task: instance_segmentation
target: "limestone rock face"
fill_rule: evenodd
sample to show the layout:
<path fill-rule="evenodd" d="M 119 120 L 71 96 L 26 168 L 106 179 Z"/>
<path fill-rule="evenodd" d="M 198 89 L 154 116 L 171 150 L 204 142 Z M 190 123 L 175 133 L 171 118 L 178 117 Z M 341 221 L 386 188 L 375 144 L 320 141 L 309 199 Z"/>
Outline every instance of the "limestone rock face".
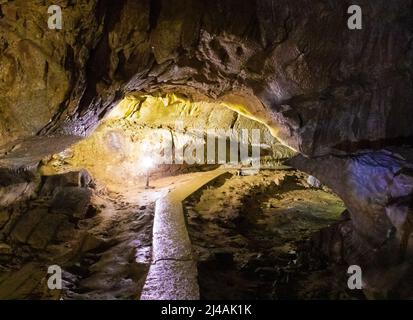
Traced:
<path fill-rule="evenodd" d="M 355 31 L 347 28 L 347 4 L 342 2 L 308 1 L 208 1 L 204 3 L 195 0 L 177 1 L 91 1 L 83 0 L 63 5 L 63 29 L 59 31 L 47 29 L 47 6 L 25 1 L 6 1 L 1 4 L 0 48 L 2 61 L 0 93 L 1 98 L 0 131 L 2 144 L 16 138 L 36 134 L 60 133 L 82 135 L 94 128 L 100 118 L 126 93 L 132 91 L 176 91 L 225 101 L 236 105 L 242 103 L 249 113 L 272 126 L 276 135 L 285 143 L 307 155 L 327 154 L 334 150 L 346 151 L 372 146 L 383 146 L 412 136 L 413 113 L 409 109 L 413 101 L 412 76 L 412 36 L 411 1 L 374 2 L 358 1 L 363 13 L 364 29 Z"/>
<path fill-rule="evenodd" d="M 388 260 L 400 259 L 392 253 L 412 254 L 409 238 L 411 228 L 412 170 L 411 146 L 413 134 L 413 33 L 413 0 L 374 1 L 357 0 L 363 14 L 363 30 L 348 30 L 348 2 L 317 0 L 254 0 L 250 1 L 228 0 L 201 1 L 197 0 L 94 0 L 60 1 L 63 15 L 63 30 L 47 29 L 47 4 L 43 1 L 0 1 L 0 166 L 19 168 L 28 161 L 33 165 L 46 155 L 63 150 L 74 141 L 73 136 L 87 136 L 124 95 L 137 91 L 141 93 L 172 92 L 205 101 L 216 100 L 250 117 L 267 124 L 277 139 L 304 155 L 291 162 L 297 167 L 312 174 L 339 194 L 345 202 L 351 215 L 351 238 L 359 249 L 369 246 L 371 254 L 379 258 L 378 248 L 386 247 Z M 16 190 L 7 190 L 6 194 L 22 194 L 24 187 L 18 185 Z M 400 146 L 396 152 L 390 146 Z"/>
<path fill-rule="evenodd" d="M 105 118 L 90 136 L 62 152 L 42 161 L 41 172 L 46 175 L 63 172 L 72 168 L 86 168 L 97 181 L 104 181 L 105 185 L 114 184 L 124 187 L 138 185 L 146 174 L 146 169 L 141 165 L 150 153 L 154 168 L 150 171 L 152 178 L 210 169 L 217 165 L 218 157 L 213 165 L 208 160 L 208 145 L 212 139 L 220 138 L 221 142 L 216 142 L 216 147 L 228 136 L 232 142 L 238 141 L 236 147 L 240 150 L 247 145 L 252 146 L 253 141 L 259 141 L 259 159 L 261 166 L 276 166 L 282 161 L 291 157 L 294 153 L 291 149 L 283 145 L 273 136 L 265 125 L 244 116 L 217 103 L 178 101 L 174 94 L 159 97 L 128 96 Z M 66 184 L 78 186 L 79 172 L 70 171 L 68 175 L 58 175 L 47 178 L 42 188 L 41 194 L 52 194 L 55 187 L 63 183 L 54 179 L 63 179 Z M 227 162 L 234 161 L 234 153 L 227 144 L 223 157 Z M 239 156 L 236 164 L 231 165 L 239 167 L 244 159 Z M 241 136 L 247 135 L 247 143 L 241 143 Z"/>
<path fill-rule="evenodd" d="M 6 207 L 14 202 L 23 200 L 29 198 L 35 191 L 37 184 L 37 180 L 35 176 L 32 172 L 28 171 L 18 172 L 14 172 L 8 169 L 4 168 L 0 168 L 0 207 Z"/>
<path fill-rule="evenodd" d="M 30 211 L 25 214 L 24 218 L 18 221 L 12 232 L 10 236 L 12 240 L 22 243 L 26 243 L 29 237 L 32 233 L 36 227 L 43 219 L 47 213 L 47 209 L 42 208 L 40 209 L 35 209 Z"/>
<path fill-rule="evenodd" d="M 346 260 L 352 263 L 365 266 L 367 270 L 376 270 L 373 275 L 367 274 L 366 280 L 368 285 L 367 289 L 380 290 L 392 288 L 402 291 L 403 286 L 399 283 L 403 277 L 410 277 L 413 258 L 413 244 L 411 240 L 413 231 L 413 150 L 404 148 L 389 148 L 385 150 L 367 152 L 349 157 L 328 156 L 315 159 L 309 159 L 302 156 L 298 156 L 288 161 L 294 166 L 315 175 L 324 183 L 330 186 L 343 200 L 351 216 L 351 223 L 345 223 L 339 232 L 344 240 Z M 386 276 L 377 277 L 379 272 Z"/>
<path fill-rule="evenodd" d="M 1 53 L 0 92 L 0 102 L 1 106 L 0 119 L 0 139 L 2 143 L 7 142 L 19 137 L 31 136 L 38 132 L 69 105 L 69 98 L 75 88 L 75 83 L 83 81 L 78 73 L 80 65 L 84 66 L 88 55 L 88 49 L 97 33 L 98 24 L 93 18 L 94 5 L 90 2 L 79 3 L 79 7 L 75 10 L 70 10 L 70 6 L 63 7 L 67 32 L 54 32 L 47 27 L 47 3 L 22 1 L 2 1 L 0 20 L 0 49 Z M 83 33 L 84 28 L 90 29 Z"/>
<path fill-rule="evenodd" d="M 364 237 L 370 239 L 372 245 L 381 245 L 386 239 L 387 232 L 393 227 L 402 232 L 404 225 L 412 214 L 410 207 L 411 198 L 413 194 L 412 151 L 390 149 L 385 151 L 373 151 L 351 157 L 343 157 L 331 156 L 314 159 L 310 159 L 299 156 L 288 161 L 293 165 L 320 178 L 321 182 L 325 183 L 333 188 L 336 193 L 342 198 L 350 212 L 356 226 L 364 226 L 362 232 Z M 363 215 L 357 214 L 361 212 L 365 213 Z"/>
<path fill-rule="evenodd" d="M 86 170 L 81 170 L 79 171 L 70 171 L 66 173 L 58 175 L 47 176 L 43 177 L 43 181 L 42 186 L 40 191 L 40 195 L 45 196 L 52 196 L 57 192 L 63 187 L 87 187 L 91 181 L 91 178 L 89 174 Z"/>
<path fill-rule="evenodd" d="M 71 215 L 76 218 L 84 218 L 87 212 L 90 201 L 91 195 L 91 191 L 86 188 L 70 187 L 66 187 L 57 190 L 51 204 L 51 208 L 52 212 L 64 214 Z"/>

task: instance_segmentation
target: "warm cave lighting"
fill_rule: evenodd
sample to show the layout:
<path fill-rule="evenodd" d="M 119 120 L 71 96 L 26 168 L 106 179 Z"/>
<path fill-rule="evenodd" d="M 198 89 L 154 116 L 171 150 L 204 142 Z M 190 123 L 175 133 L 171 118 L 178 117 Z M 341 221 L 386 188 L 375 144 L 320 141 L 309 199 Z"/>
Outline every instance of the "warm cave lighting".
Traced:
<path fill-rule="evenodd" d="M 128 0 L 0 0 L 0 308 L 5 320 L 10 299 L 10 314 L 27 310 L 31 320 L 36 303 L 19 308 L 16 304 L 28 300 L 130 300 L 131 312 L 149 313 L 149 318 L 192 320 L 261 319 L 267 314 L 295 313 L 294 305 L 318 317 L 333 315 L 336 304 L 348 299 L 338 310 L 352 320 L 365 300 L 413 300 L 413 0 Z M 110 304 L 103 303 L 88 310 L 94 314 L 111 309 Z M 376 302 L 372 310 L 396 311 Z M 407 312 L 412 317 L 413 306 L 402 303 Z M 58 305 L 75 313 L 68 303 Z"/>
<path fill-rule="evenodd" d="M 151 169 L 152 169 L 155 167 L 155 163 L 153 159 L 151 157 L 145 156 L 147 157 L 143 157 L 141 161 L 141 165 L 145 172 L 146 178 L 145 190 L 151 188 L 149 184 L 149 181 Z"/>

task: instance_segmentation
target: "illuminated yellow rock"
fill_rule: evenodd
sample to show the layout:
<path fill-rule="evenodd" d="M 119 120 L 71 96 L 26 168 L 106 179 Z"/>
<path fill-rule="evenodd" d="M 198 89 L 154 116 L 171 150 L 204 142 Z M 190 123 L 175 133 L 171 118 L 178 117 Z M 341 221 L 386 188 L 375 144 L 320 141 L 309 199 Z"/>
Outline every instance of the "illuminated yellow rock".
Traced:
<path fill-rule="evenodd" d="M 171 156 L 172 161 L 167 164 L 158 165 L 154 170 L 158 174 L 167 175 L 189 169 L 191 162 L 177 162 L 176 148 L 180 146 L 184 155 L 188 156 L 192 149 L 205 144 L 207 130 L 224 130 L 232 129 L 239 134 L 242 129 L 252 130 L 257 128 L 261 133 L 261 143 L 267 147 L 269 151 L 261 157 L 266 164 L 290 157 L 292 153 L 290 149 L 282 145 L 271 134 L 267 126 L 257 121 L 240 105 L 218 102 L 192 101 L 184 96 L 172 93 L 151 95 L 135 93 L 124 98 L 101 123 L 94 133 L 65 151 L 53 157 L 42 169 L 43 173 L 47 174 L 64 171 L 67 164 L 77 168 L 87 168 L 96 179 L 111 183 L 133 184 L 146 173 L 142 162 L 144 158 L 151 157 L 157 164 L 169 158 L 164 154 L 169 142 L 174 152 Z M 198 165 L 206 165 L 206 159 Z"/>

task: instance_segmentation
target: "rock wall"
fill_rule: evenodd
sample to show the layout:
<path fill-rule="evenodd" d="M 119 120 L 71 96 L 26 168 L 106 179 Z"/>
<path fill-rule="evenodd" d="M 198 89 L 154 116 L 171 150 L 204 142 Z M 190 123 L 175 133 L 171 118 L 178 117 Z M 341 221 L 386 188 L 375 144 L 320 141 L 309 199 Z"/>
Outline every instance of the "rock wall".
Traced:
<path fill-rule="evenodd" d="M 99 120 L 125 93 L 133 90 L 148 91 L 176 91 L 225 101 L 239 108 L 242 103 L 246 112 L 271 125 L 274 134 L 296 150 L 308 155 L 326 154 L 334 150 L 346 151 L 371 146 L 377 147 L 411 138 L 413 115 L 409 108 L 413 101 L 412 72 L 412 1 L 374 1 L 360 0 L 350 3 L 360 5 L 363 11 L 363 29 L 355 31 L 347 29 L 347 2 L 305 1 L 210 1 L 203 3 L 194 0 L 176 1 L 157 0 L 83 1 L 62 3 L 63 29 L 59 31 L 47 29 L 47 4 L 19 0 L 1 2 L 0 30 L 2 67 L 1 98 L 1 143 L 23 136 L 57 133 L 84 135 L 94 128 Z"/>
<path fill-rule="evenodd" d="M 351 220 L 345 222 L 333 231 L 335 239 L 326 241 L 327 246 L 337 246 L 343 249 L 338 252 L 327 252 L 330 257 L 336 257 L 339 253 L 348 263 L 360 265 L 365 272 L 363 279 L 366 291 L 371 293 L 373 298 L 376 292 L 380 292 L 380 298 L 389 297 L 411 297 L 411 286 L 406 284 L 411 282 L 413 254 L 413 243 L 412 239 L 413 227 L 413 149 L 401 148 L 389 148 L 381 151 L 371 151 L 348 157 L 330 156 L 310 159 L 299 156 L 288 161 L 294 166 L 321 178 L 322 182 L 330 186 L 343 200 L 348 209 Z"/>
<path fill-rule="evenodd" d="M 215 164 L 208 164 L 207 141 L 212 138 L 207 136 L 210 130 L 215 133 L 215 151 L 219 143 L 217 137 L 226 137 L 226 157 L 228 165 L 231 160 L 230 142 L 225 134 L 230 133 L 231 141 L 237 141 L 238 151 L 241 147 L 240 137 L 243 130 L 247 130 L 248 136 L 247 146 L 251 149 L 253 130 L 259 131 L 260 155 L 260 162 L 262 166 L 273 166 L 290 157 L 294 154 L 292 150 L 280 143 L 263 124 L 245 117 L 217 103 L 178 101 L 172 96 L 148 96 L 144 97 L 137 95 L 126 97 L 100 124 L 98 128 L 87 138 L 61 152 L 45 158 L 40 170 L 45 174 L 53 174 L 77 168 L 86 168 L 98 180 L 103 184 L 134 185 L 141 183 L 147 173 L 142 164 L 149 154 L 155 168 L 151 168 L 152 176 L 165 176 L 200 170 L 208 170 L 214 168 L 218 162 L 217 157 Z M 161 156 L 170 153 L 171 162 L 161 163 L 168 158 Z M 240 158 L 233 166 L 239 168 L 242 164 Z M 203 149 L 203 155 L 198 154 L 199 149 Z M 183 159 L 180 159 L 180 150 L 182 150 Z"/>
<path fill-rule="evenodd" d="M 87 135 L 96 127 L 99 121 L 124 95 L 134 91 L 146 93 L 163 92 L 178 92 L 190 98 L 221 101 L 230 107 L 271 127 L 271 132 L 283 142 L 307 157 L 293 163 L 316 176 L 335 190 L 347 204 L 352 217 L 353 239 L 376 246 L 392 235 L 392 225 L 400 234 L 400 226 L 404 225 L 411 208 L 412 186 L 409 157 L 388 156 L 384 148 L 405 145 L 407 151 L 412 142 L 413 64 L 413 25 L 411 0 L 377 1 L 270 0 L 251 1 L 145 0 L 62 1 L 63 29 L 59 31 L 47 29 L 47 2 L 31 2 L 17 0 L 0 2 L 0 145 L 8 144 L 1 157 L 13 152 L 16 140 L 34 136 Z M 347 9 L 350 4 L 360 4 L 363 14 L 363 30 L 347 29 Z M 19 155 L 1 163 L 7 165 L 19 163 Z M 37 143 L 28 146 L 39 151 Z M 25 154 L 30 156 L 30 148 L 24 148 Z M 403 173 L 396 176 L 397 167 Z M 408 237 L 398 242 L 410 242 Z"/>

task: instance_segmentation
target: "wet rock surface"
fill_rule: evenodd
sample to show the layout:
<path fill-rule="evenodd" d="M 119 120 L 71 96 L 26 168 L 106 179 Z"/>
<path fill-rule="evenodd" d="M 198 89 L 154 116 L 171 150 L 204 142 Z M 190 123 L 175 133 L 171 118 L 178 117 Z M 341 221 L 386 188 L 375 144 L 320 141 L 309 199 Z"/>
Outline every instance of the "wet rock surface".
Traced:
<path fill-rule="evenodd" d="M 102 219 L 98 214 L 95 218 L 82 220 L 81 227 L 88 231 L 87 239 L 83 241 L 81 251 L 85 253 L 82 258 L 69 268 L 64 276 L 66 283 L 62 298 L 71 299 L 139 299 L 149 267 L 151 256 L 153 212 L 154 208 L 152 204 L 147 204 L 144 209 L 140 209 L 141 205 L 129 203 L 120 196 L 116 198 L 103 198 L 103 204 L 108 207 L 103 210 L 101 214 L 110 213 L 110 219 Z"/>
<path fill-rule="evenodd" d="M 151 237 L 154 206 L 149 202 L 130 203 L 121 195 L 101 188 L 90 189 L 90 185 L 95 186 L 87 172 L 83 171 L 43 177 L 38 185 L 38 196 L 34 195 L 29 201 L 22 200 L 0 209 L 0 299 L 138 299 L 148 270 L 151 254 Z M 48 267 L 52 265 L 59 265 L 63 271 L 63 290 L 49 290 L 47 286 Z"/>
<path fill-rule="evenodd" d="M 343 237 L 350 240 L 350 251 L 358 253 L 369 247 L 365 259 L 385 261 L 395 267 L 390 276 L 392 285 L 408 289 L 412 282 L 397 278 L 401 274 L 411 274 L 411 198 L 411 160 L 382 160 L 388 146 L 398 146 L 406 152 L 411 149 L 413 129 L 412 48 L 413 24 L 411 14 L 413 4 L 411 0 L 379 1 L 360 0 L 356 2 L 363 9 L 363 30 L 349 30 L 347 26 L 348 3 L 341 1 L 306 0 L 302 1 L 232 1 L 165 0 L 155 1 L 67 1 L 61 3 L 64 17 L 64 30 L 58 32 L 47 29 L 47 2 L 1 1 L 0 9 L 0 166 L 6 170 L 34 169 L 43 157 L 63 150 L 92 131 L 98 123 L 124 96 L 133 92 L 156 93 L 165 98 L 167 93 L 177 92 L 192 100 L 224 102 L 228 107 L 268 124 L 273 135 L 308 158 L 310 165 L 303 165 L 302 170 L 310 172 L 344 198 L 353 222 L 343 225 Z M 0 205 L 21 213 L 18 202 L 31 197 L 37 184 L 24 179 L 3 185 L 8 178 L 0 172 Z M 1 241 L 11 233 L 11 225 L 19 221 L 18 214 L 0 213 Z M 380 283 L 387 265 L 377 272 L 372 268 L 372 288 L 382 288 L 390 285 Z M 23 223 L 15 241 L 30 241 Z M 42 225 L 38 214 L 31 214 L 32 219 Z M 401 170 L 395 178 L 394 163 Z M 405 296 L 411 296 L 407 289 L 401 289 Z M 39 247 L 45 242 L 35 240 Z"/>
<path fill-rule="evenodd" d="M 343 260 L 333 261 L 321 251 L 319 246 L 315 241 L 320 231 L 338 223 L 344 210 L 343 203 L 327 189 L 315 189 L 307 184 L 305 175 L 296 171 L 280 171 L 262 171 L 257 175 L 248 177 L 229 175 L 216 181 L 187 200 L 186 205 L 189 232 L 198 264 L 199 279 L 201 298 L 206 299 L 348 299 L 365 297 L 351 292 L 347 288 L 347 266 Z"/>

